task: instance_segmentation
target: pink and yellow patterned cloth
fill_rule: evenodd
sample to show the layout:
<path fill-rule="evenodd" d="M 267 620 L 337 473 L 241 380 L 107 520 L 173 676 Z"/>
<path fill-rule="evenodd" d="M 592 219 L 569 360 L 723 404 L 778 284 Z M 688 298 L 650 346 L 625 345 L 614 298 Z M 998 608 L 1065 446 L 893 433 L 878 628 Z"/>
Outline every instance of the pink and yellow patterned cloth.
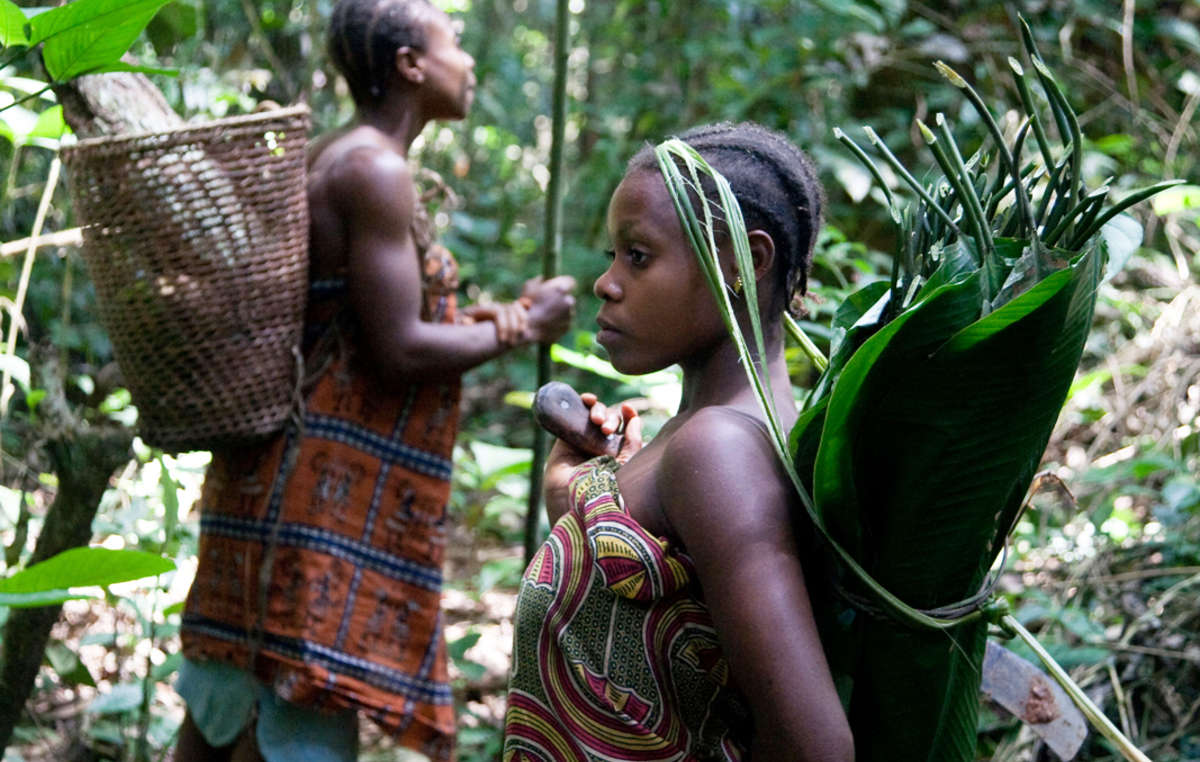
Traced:
<path fill-rule="evenodd" d="M 743 700 L 729 684 L 729 671 L 688 556 L 669 542 L 646 531 L 625 510 L 617 488 L 615 460 L 605 457 L 590 461 L 575 471 L 570 487 L 572 510 L 561 518 L 525 573 L 514 619 L 514 651 L 506 718 L 503 762 L 626 760 L 742 760 L 751 734 L 751 720 Z"/>

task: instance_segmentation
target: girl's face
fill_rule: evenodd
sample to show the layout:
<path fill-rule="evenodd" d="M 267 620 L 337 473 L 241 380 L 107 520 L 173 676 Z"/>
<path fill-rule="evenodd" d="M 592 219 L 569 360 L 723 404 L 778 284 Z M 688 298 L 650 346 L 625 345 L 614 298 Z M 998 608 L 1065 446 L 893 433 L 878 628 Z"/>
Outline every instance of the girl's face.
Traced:
<path fill-rule="evenodd" d="M 626 175 L 611 199 L 607 216 L 607 228 L 612 248 L 610 268 L 594 283 L 594 293 L 604 301 L 596 320 L 600 328 L 596 341 L 607 349 L 612 364 L 621 372 L 633 374 L 653 372 L 679 362 L 685 368 L 702 360 L 727 334 L 696 258 L 686 240 L 664 181 L 657 171 L 645 170 Z"/>

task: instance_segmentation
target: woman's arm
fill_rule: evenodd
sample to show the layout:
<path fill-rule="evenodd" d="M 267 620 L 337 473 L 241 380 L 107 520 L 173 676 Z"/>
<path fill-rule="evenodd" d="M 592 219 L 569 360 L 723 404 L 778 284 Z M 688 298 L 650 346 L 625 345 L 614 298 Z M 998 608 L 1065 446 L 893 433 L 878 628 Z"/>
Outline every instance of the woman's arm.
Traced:
<path fill-rule="evenodd" d="M 351 301 L 381 375 L 388 378 L 415 379 L 456 375 L 504 352 L 512 346 L 512 338 L 492 323 L 443 324 L 421 321 L 421 269 L 411 231 L 416 200 L 410 172 L 404 158 L 393 152 L 361 147 L 347 153 L 331 171 L 331 188 L 348 234 L 348 284 Z M 565 277 L 546 282 L 531 298 L 521 343 L 555 340 L 570 324 L 574 280 Z"/>
<path fill-rule="evenodd" d="M 752 760 L 800 759 L 844 762 L 853 759 L 853 739 L 822 650 L 807 591 L 790 518 L 792 487 L 762 431 L 741 416 L 715 407 L 696 412 L 672 437 L 663 454 L 657 481 L 666 513 L 696 565 L 698 576 L 734 681 L 748 701 L 756 723 Z"/>

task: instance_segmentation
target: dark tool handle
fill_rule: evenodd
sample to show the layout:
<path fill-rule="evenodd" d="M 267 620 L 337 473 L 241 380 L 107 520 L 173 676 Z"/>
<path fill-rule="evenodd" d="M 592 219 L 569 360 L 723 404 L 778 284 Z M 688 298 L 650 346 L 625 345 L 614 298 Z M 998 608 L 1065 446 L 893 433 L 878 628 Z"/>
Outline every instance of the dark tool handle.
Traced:
<path fill-rule="evenodd" d="M 579 450 L 595 455 L 617 455 L 623 436 L 617 434 L 605 434 L 598 425 L 591 422 L 588 409 L 583 403 L 578 393 L 566 383 L 551 381 L 540 388 L 535 396 L 533 407 L 535 419 L 542 428 Z"/>

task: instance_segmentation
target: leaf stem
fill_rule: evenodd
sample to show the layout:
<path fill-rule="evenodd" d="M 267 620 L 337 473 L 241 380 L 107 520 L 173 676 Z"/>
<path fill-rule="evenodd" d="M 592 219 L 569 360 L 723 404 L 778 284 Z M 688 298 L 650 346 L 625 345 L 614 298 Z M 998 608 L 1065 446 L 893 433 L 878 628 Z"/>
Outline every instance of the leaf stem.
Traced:
<path fill-rule="evenodd" d="M 829 360 L 820 350 L 792 316 L 784 312 L 784 324 L 787 331 L 801 348 L 817 370 L 822 373 L 828 368 Z"/>
<path fill-rule="evenodd" d="M 951 161 L 955 171 L 960 176 L 963 189 L 962 197 L 965 203 L 970 206 L 980 238 L 981 248 L 984 256 L 990 255 L 994 250 L 994 243 L 991 235 L 990 226 L 972 179 L 943 114 L 939 112 L 934 117 L 947 148 L 946 155 Z"/>
<path fill-rule="evenodd" d="M 17 336 L 23 324 L 22 313 L 30 279 L 34 257 L 37 250 L 37 241 L 40 236 L 59 177 L 61 168 L 61 162 L 57 152 L 51 163 L 45 185 L 36 213 L 32 231 L 30 237 L 31 242 L 23 261 L 17 292 L 9 308 L 10 321 L 3 356 L 15 356 Z M 8 404 L 14 391 L 11 375 L 11 365 L 6 363 L 3 372 L 0 376 L 0 421 L 7 417 Z"/>
<path fill-rule="evenodd" d="M 936 202 L 925 188 L 911 174 L 900 162 L 871 127 L 865 125 L 863 129 L 867 133 L 873 144 L 880 152 L 888 163 L 925 203 L 930 206 L 939 217 L 953 230 L 955 234 L 961 237 L 962 233 L 948 213 Z"/>
<path fill-rule="evenodd" d="M 1054 229 L 1045 235 L 1044 239 L 1047 246 L 1053 247 L 1071 224 L 1077 220 L 1096 217 L 1093 210 L 1099 208 L 1109 191 L 1109 187 L 1105 185 L 1093 191 L 1063 215 Z"/>
<path fill-rule="evenodd" d="M 33 93 L 31 93 L 4 106 L 0 106 L 0 112 L 1 112 L 20 105 L 28 101 L 38 97 L 51 90 L 54 84 L 52 83 Z"/>
<path fill-rule="evenodd" d="M 1047 167 L 1054 165 L 1054 160 L 1046 134 L 1034 102 L 1024 69 L 1015 58 L 1009 57 L 1008 62 L 1013 74 L 1020 98 L 1029 118 L 1037 142 L 1044 161 Z"/>
<path fill-rule="evenodd" d="M 962 90 L 983 121 L 992 136 L 1005 167 L 1013 178 L 1013 189 L 1016 196 L 1020 218 L 1027 227 L 1034 252 L 1035 271 L 1039 280 L 1045 276 L 1047 268 L 1038 232 L 1033 217 L 1028 192 L 1023 183 L 1021 171 L 1004 140 L 1004 136 L 990 111 L 977 91 L 950 67 L 941 61 L 936 61 L 934 65 L 951 84 Z"/>
<path fill-rule="evenodd" d="M 1051 100 L 1057 101 L 1065 119 L 1071 142 L 1070 180 L 1069 193 L 1071 199 L 1076 205 L 1082 201 L 1085 190 L 1082 174 L 1082 133 L 1076 116 L 1064 94 L 1055 81 L 1052 74 L 1040 58 L 1033 58 L 1032 62 Z"/>
<path fill-rule="evenodd" d="M 834 126 L 833 131 L 834 137 L 848 147 L 855 156 L 868 170 L 879 184 L 887 200 L 889 213 L 894 222 L 898 225 L 901 223 L 901 215 L 895 198 L 888 184 L 875 164 L 862 148 L 839 128 Z"/>
<path fill-rule="evenodd" d="M 1071 242 L 1071 248 L 1079 248 L 1108 222 L 1114 217 L 1132 206 L 1151 197 L 1164 190 L 1187 182 L 1182 179 L 1175 179 L 1161 182 L 1132 193 L 1097 217 L 1085 230 L 1076 233 Z"/>

